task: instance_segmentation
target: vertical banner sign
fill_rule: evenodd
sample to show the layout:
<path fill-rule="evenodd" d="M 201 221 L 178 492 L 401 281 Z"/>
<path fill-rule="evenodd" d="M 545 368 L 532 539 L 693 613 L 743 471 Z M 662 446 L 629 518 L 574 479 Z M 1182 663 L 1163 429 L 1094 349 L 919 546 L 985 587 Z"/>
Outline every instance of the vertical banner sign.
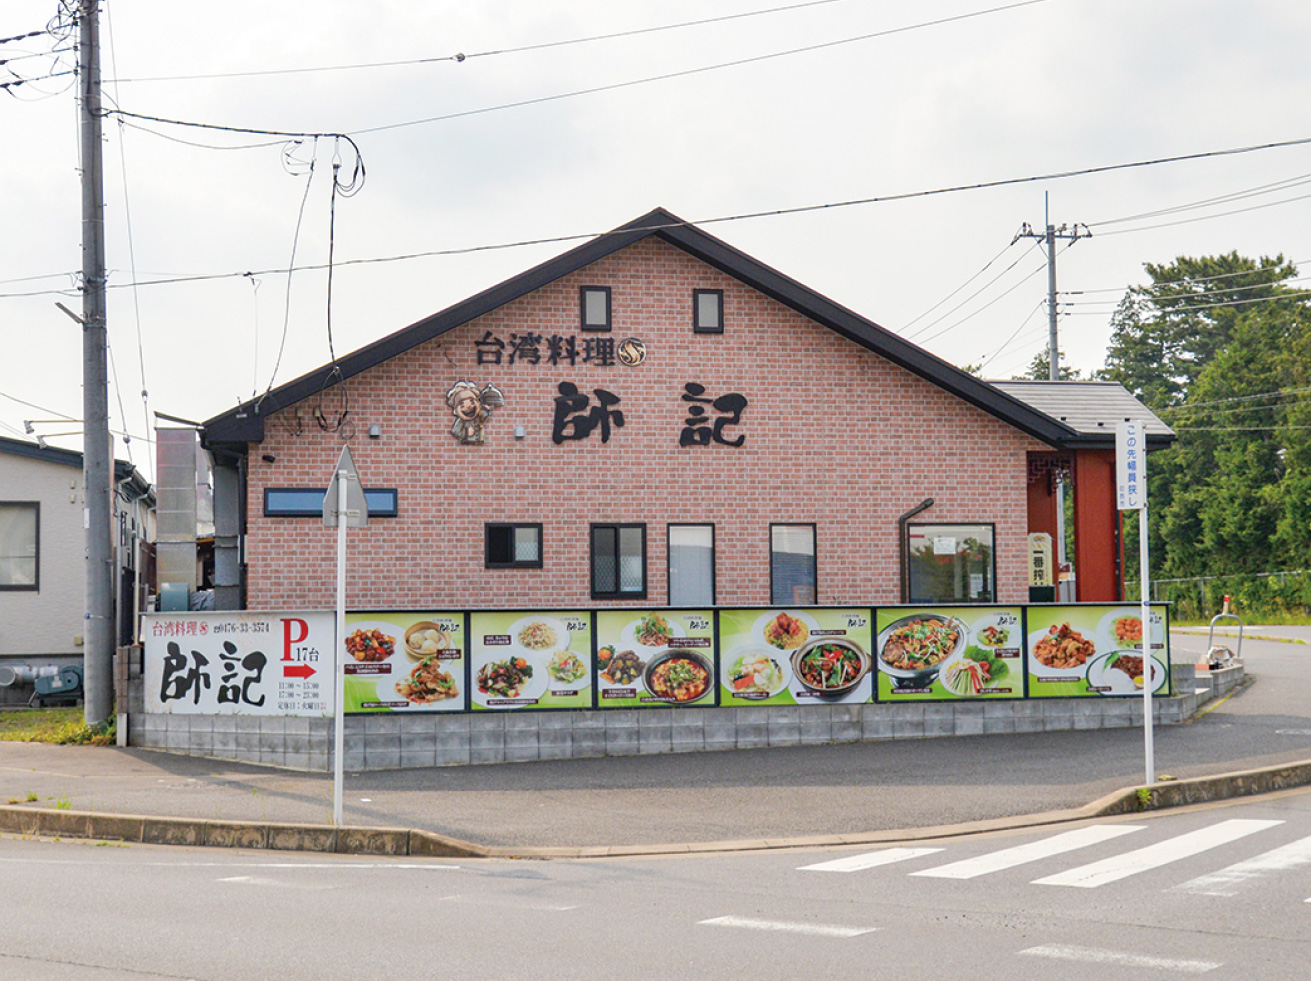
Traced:
<path fill-rule="evenodd" d="M 1147 502 L 1145 434 L 1142 423 L 1130 421 L 1116 424 L 1116 464 L 1117 510 L 1138 510 L 1146 508 Z"/>
<path fill-rule="evenodd" d="M 1038 532 L 1027 535 L 1029 571 L 1029 584 L 1033 587 L 1049 587 L 1055 584 L 1052 562 L 1052 539 L 1049 533 Z"/>

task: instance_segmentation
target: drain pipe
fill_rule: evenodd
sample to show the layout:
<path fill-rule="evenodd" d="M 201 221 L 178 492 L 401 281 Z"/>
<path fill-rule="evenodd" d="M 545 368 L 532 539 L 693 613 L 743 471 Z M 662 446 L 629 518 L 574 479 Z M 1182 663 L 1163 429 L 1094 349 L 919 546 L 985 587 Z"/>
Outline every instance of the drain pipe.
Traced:
<path fill-rule="evenodd" d="M 910 601 L 909 590 L 908 547 L 908 523 L 912 518 L 934 505 L 934 498 L 926 498 L 918 505 L 907 511 L 898 518 L 899 534 L 900 597 L 900 602 L 904 604 Z"/>

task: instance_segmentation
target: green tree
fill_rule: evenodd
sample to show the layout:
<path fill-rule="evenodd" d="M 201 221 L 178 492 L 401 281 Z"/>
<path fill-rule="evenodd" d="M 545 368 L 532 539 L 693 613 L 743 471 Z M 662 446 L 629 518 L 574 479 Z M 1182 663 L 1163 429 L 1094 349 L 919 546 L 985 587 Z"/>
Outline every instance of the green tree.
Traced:
<path fill-rule="evenodd" d="M 1149 497 L 1153 513 L 1151 550 L 1156 578 L 1238 575 L 1271 609 L 1292 599 L 1278 594 L 1273 579 L 1253 575 L 1311 566 L 1311 427 L 1311 394 L 1311 311 L 1302 297 L 1282 283 L 1297 272 L 1280 257 L 1255 261 L 1234 254 L 1200 259 L 1180 258 L 1169 266 L 1147 266 L 1153 284 L 1130 289 L 1116 311 L 1105 375 L 1124 384 L 1174 427 L 1179 439 L 1170 450 L 1152 455 L 1149 471 Z M 1296 602 L 1311 606 L 1311 591 Z"/>

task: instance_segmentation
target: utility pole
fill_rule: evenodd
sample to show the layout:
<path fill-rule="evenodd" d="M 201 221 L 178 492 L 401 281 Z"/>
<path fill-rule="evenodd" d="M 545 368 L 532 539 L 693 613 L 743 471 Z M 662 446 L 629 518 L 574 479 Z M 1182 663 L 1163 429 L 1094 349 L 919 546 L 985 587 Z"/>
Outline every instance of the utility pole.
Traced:
<path fill-rule="evenodd" d="M 1056 293 L 1056 239 L 1067 239 L 1072 243 L 1080 238 L 1092 237 L 1087 225 L 1079 224 L 1069 226 L 1062 224 L 1058 229 L 1051 224 L 1047 195 L 1045 193 L 1045 233 L 1035 232 L 1026 221 L 1011 243 L 1023 238 L 1045 239 L 1048 268 L 1049 346 L 1049 380 L 1056 381 L 1060 380 L 1059 369 L 1058 320 Z"/>
<path fill-rule="evenodd" d="M 114 639 L 111 533 L 113 494 L 112 449 L 108 418 L 103 171 L 98 9 L 99 0 L 79 0 L 79 66 L 82 211 L 83 365 L 84 438 L 83 451 L 86 551 L 84 661 L 85 722 L 89 725 L 101 725 L 111 717 L 113 689 L 112 666 Z"/>

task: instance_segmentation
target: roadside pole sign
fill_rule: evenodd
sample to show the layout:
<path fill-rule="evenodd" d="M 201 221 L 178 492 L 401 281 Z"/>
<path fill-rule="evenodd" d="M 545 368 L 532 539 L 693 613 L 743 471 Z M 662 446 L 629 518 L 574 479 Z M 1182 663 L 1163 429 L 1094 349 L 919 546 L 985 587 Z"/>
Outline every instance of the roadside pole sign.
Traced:
<path fill-rule="evenodd" d="M 1146 440 L 1145 424 L 1140 421 L 1125 420 L 1116 426 L 1117 510 L 1136 510 L 1139 516 L 1140 570 L 1139 574 L 1142 630 L 1145 775 L 1147 784 L 1155 783 L 1152 710 L 1153 666 L 1150 638 L 1150 582 L 1149 575 Z"/>
<path fill-rule="evenodd" d="M 365 527 L 368 523 L 368 507 L 349 446 L 343 446 L 332 480 L 324 494 L 323 517 L 325 525 L 337 527 L 336 623 L 335 666 L 336 689 L 334 715 L 334 826 L 342 825 L 344 760 L 344 680 L 346 528 L 351 527 Z"/>
<path fill-rule="evenodd" d="M 1135 421 L 1125 421 L 1116 426 L 1116 464 L 1117 510 L 1140 510 L 1146 508 L 1147 502 L 1145 433 L 1143 424 Z"/>

